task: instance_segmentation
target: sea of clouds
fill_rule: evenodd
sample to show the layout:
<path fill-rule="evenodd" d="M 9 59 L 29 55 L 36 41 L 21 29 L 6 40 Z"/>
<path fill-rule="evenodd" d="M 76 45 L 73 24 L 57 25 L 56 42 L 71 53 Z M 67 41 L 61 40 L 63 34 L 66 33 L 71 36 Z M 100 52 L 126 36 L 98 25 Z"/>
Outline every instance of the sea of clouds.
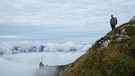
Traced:
<path fill-rule="evenodd" d="M 1 55 L 6 54 L 12 54 L 23 53 L 38 52 L 74 52 L 78 51 L 83 52 L 87 50 L 90 46 L 91 45 L 87 42 L 48 42 L 32 41 L 3 41 L 1 42 L 0 43 L 0 53 Z"/>
<path fill-rule="evenodd" d="M 4 41 L 0 43 L 0 51 L 4 53 L 0 55 L 0 76 L 34 76 L 38 73 L 42 73 L 47 76 L 47 75 L 51 76 L 55 75 L 55 72 L 57 72 L 57 68 L 53 66 L 62 65 L 68 64 L 73 62 L 79 57 L 85 53 L 89 48 L 91 45 L 89 43 L 85 42 L 43 42 L 35 41 L 37 42 L 29 41 Z M 37 51 L 26 52 L 22 52 L 12 53 L 12 51 L 14 46 L 18 46 L 26 50 L 27 50 L 32 47 L 30 46 L 35 46 L 37 48 Z M 44 70 L 40 70 L 39 67 L 39 62 L 41 62 L 42 60 L 43 64 L 44 62 L 45 68 Z M 42 45 L 46 46 L 45 47 L 43 51 L 41 53 L 38 48 Z M 73 50 L 70 49 L 74 48 L 73 49 Z M 51 70 L 53 71 L 50 71 Z"/>
<path fill-rule="evenodd" d="M 39 73 L 40 71 L 38 64 L 39 66 L 39 62 L 41 62 L 42 61 L 46 67 L 45 68 L 47 69 L 43 70 L 45 75 L 49 75 L 49 74 L 51 75 L 53 71 L 54 71 L 58 70 L 54 67 L 53 66 L 54 66 L 59 65 L 63 65 L 68 64 L 75 61 L 76 59 L 85 53 L 85 52 L 66 53 L 59 52 L 51 53 L 53 52 L 50 52 L 46 53 L 29 53 L 25 54 L 27 53 L 18 54 L 12 55 L 14 54 L 9 55 L 5 55 L 1 57 L 0 58 L 0 76 L 34 76 L 38 70 Z M 49 70 L 49 68 L 50 68 L 52 71 Z M 53 67 L 48 67 L 51 66 Z M 47 66 L 48 68 L 46 68 Z"/>

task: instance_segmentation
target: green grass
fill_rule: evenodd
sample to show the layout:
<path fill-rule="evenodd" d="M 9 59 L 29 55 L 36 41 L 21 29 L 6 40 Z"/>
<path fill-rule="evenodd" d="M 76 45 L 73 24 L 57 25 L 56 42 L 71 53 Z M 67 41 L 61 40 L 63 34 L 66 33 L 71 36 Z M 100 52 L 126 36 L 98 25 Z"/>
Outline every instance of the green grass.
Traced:
<path fill-rule="evenodd" d="M 89 50 L 85 55 L 80 58 L 75 62 L 74 61 L 74 65 L 64 72 L 63 71 L 62 76 L 135 76 L 135 27 L 132 25 L 135 23 L 131 22 L 128 22 L 114 29 L 116 30 L 112 31 L 111 31 L 106 35 L 102 38 L 96 41 L 95 43 Z M 99 42 L 102 40 L 111 40 L 111 41 L 107 47 L 100 48 Z M 123 35 L 127 35 L 127 37 L 125 36 L 120 40 L 118 42 L 119 35 L 115 35 L 117 34 L 121 34 L 121 32 L 124 28 L 125 29 L 125 33 L 123 33 Z"/>

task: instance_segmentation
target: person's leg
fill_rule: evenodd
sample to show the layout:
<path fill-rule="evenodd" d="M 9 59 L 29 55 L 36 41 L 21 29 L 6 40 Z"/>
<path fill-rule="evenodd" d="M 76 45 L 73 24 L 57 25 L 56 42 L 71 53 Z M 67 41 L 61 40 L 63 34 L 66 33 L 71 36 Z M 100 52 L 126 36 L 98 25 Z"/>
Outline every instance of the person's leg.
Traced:
<path fill-rule="evenodd" d="M 111 25 L 112 31 L 113 29 L 113 25 Z"/>

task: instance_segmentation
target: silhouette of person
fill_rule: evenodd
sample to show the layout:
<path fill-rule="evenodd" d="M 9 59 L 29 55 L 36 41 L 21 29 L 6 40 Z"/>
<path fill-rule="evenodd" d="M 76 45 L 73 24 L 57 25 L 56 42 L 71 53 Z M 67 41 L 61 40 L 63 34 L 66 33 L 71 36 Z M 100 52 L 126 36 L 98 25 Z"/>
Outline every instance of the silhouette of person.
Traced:
<path fill-rule="evenodd" d="M 115 16 L 114 18 L 112 14 L 111 16 L 110 23 L 112 30 L 114 29 L 117 23 L 117 18 Z"/>
<path fill-rule="evenodd" d="M 44 65 L 41 61 L 39 64 L 39 68 L 43 68 L 44 66 Z"/>

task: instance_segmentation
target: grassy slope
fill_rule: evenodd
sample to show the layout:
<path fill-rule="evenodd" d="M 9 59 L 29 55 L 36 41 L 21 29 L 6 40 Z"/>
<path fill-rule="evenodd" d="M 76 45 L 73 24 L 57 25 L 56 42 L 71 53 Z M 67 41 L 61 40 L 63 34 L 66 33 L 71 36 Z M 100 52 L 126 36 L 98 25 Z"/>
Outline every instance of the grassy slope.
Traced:
<path fill-rule="evenodd" d="M 134 76 L 135 74 L 135 40 L 135 22 L 128 22 L 116 28 L 115 29 L 114 31 L 110 31 L 107 35 L 97 41 L 89 50 L 85 55 L 75 62 L 74 66 L 70 67 L 69 69 L 64 72 L 63 72 L 61 76 Z M 101 45 L 99 43 L 103 40 L 110 40 L 110 41 L 107 47 L 103 46 L 101 48 Z M 125 31 L 125 32 L 122 31 L 126 30 Z M 121 37 L 122 39 L 119 38 Z"/>

